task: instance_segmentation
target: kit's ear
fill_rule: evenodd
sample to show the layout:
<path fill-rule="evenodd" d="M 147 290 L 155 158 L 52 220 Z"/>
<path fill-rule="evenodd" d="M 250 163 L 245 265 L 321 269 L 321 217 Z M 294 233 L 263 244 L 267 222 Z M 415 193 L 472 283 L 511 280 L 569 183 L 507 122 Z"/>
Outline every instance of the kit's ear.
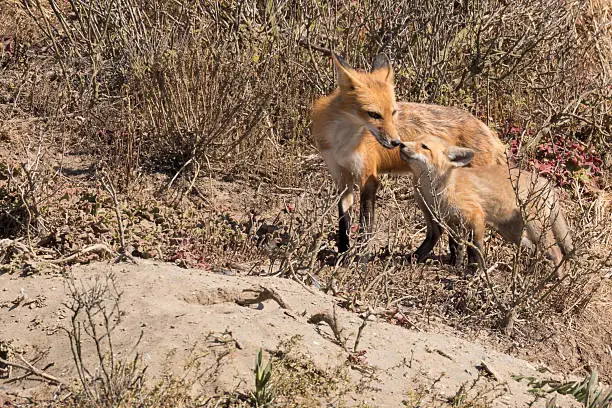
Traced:
<path fill-rule="evenodd" d="M 474 156 L 474 152 L 472 149 L 454 146 L 451 146 L 447 152 L 447 156 L 451 163 L 455 167 L 463 167 L 469 165 L 472 161 Z"/>

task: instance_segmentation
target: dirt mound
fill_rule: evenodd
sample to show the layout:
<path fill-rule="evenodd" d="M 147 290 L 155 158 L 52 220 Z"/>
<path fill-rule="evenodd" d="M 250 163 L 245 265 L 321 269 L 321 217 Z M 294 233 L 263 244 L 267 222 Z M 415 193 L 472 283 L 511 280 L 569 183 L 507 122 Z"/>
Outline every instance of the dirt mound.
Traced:
<path fill-rule="evenodd" d="M 302 363 L 292 368 L 279 362 L 272 368 L 277 384 L 292 387 L 287 381 L 310 363 L 311 369 L 335 384 L 312 397 L 310 402 L 326 400 L 337 405 L 401 406 L 423 401 L 452 402 L 459 396 L 495 406 L 523 407 L 535 400 L 525 382 L 516 381 L 513 376 L 542 376 L 531 363 L 495 351 L 484 345 L 469 342 L 450 335 L 450 329 L 440 326 L 427 328 L 428 332 L 389 324 L 374 312 L 364 325 L 363 317 L 335 306 L 338 299 L 303 287 L 294 281 L 271 277 L 266 278 L 212 273 L 179 268 L 173 265 L 144 261 L 137 265 L 112 265 L 101 263 L 73 268 L 74 287 L 93 287 L 113 273 L 120 293 L 121 319 L 113 334 L 115 358 L 129 358 L 141 333 L 142 338 L 136 349 L 143 355 L 149 374 L 157 377 L 170 375 L 185 376 L 187 362 L 201 360 L 192 392 L 209 394 L 240 391 L 247 394 L 252 391 L 254 359 L 260 348 L 277 357 L 292 354 Z M 66 332 L 59 328 L 70 326 L 69 286 L 63 276 L 17 276 L 5 274 L 0 277 L 0 340 L 32 359 L 37 358 L 37 366 L 54 365 L 48 372 L 67 380 L 77 376 Z M 41 384 L 35 380 L 1 385 L 0 390 L 19 395 L 28 395 L 40 390 Z M 87 364 L 95 365 L 95 354 L 90 344 L 84 344 Z M 545 400 L 540 400 L 533 406 L 544 406 Z M 12 377 L 22 374 L 15 368 Z"/>

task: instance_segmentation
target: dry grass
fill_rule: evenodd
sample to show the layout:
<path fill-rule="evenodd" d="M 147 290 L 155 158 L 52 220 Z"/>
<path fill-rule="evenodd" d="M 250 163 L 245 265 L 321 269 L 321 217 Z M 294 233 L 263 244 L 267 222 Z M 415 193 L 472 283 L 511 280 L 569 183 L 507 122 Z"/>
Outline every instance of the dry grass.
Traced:
<path fill-rule="evenodd" d="M 1 270 L 34 273 L 47 268 L 48 262 L 100 242 L 135 257 L 155 258 L 210 270 L 241 260 L 253 265 L 249 273 L 282 275 L 337 295 L 345 308 L 390 310 L 390 321 L 412 327 L 440 320 L 470 334 L 484 330 L 513 351 L 518 343 L 530 347 L 543 338 L 568 335 L 594 351 L 586 357 L 569 358 L 574 370 L 594 363 L 605 378 L 612 376 L 612 363 L 603 346 L 610 343 L 610 317 L 599 312 L 610 308 L 611 235 L 610 168 L 612 41 L 609 6 L 592 1 L 498 2 L 405 2 L 398 13 L 395 2 L 332 2 L 326 7 L 308 0 L 258 2 L 150 2 L 93 0 L 90 8 L 75 0 L 61 2 L 8 0 L 0 5 L 0 34 L 11 38 L 12 50 L 0 48 L 0 237 L 11 250 L 0 256 Z M 374 246 L 379 254 L 369 263 L 335 264 L 334 240 L 337 194 L 309 139 L 309 103 L 334 87 L 327 48 L 341 53 L 360 66 L 381 50 L 389 54 L 396 69 L 398 96 L 406 100 L 462 106 L 498 130 L 520 125 L 527 156 L 543 141 L 568 135 L 604 157 L 604 176 L 597 181 L 601 190 L 589 196 L 578 186 L 562 200 L 570 216 L 579 250 L 569 262 L 571 272 L 560 282 L 549 281 L 550 267 L 491 237 L 487 242 L 487 260 L 492 270 L 472 276 L 433 259 L 424 265 L 410 265 L 404 257 L 416 247 L 424 234 L 424 223 L 413 202 L 407 179 L 384 178 Z M 543 359 L 563 365 L 553 351 L 553 340 L 540 350 Z M 78 255 L 72 262 L 100 260 L 101 252 Z M 566 325 L 579 328 L 559 334 Z M 112 195 L 104 183 L 118 188 Z"/>

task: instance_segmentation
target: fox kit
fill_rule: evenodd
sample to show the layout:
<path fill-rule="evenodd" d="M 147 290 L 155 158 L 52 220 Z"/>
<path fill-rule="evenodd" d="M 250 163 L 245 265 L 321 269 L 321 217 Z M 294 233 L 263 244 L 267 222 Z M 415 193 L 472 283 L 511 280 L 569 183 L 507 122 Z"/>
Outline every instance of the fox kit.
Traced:
<path fill-rule="evenodd" d="M 351 68 L 341 57 L 334 55 L 333 59 L 338 81 L 338 88 L 333 92 L 316 100 L 312 108 L 312 133 L 316 144 L 342 194 L 339 204 L 339 229 L 337 244 L 339 252 L 345 252 L 349 246 L 350 217 L 348 211 L 353 203 L 353 186 L 358 183 L 360 190 L 360 227 L 363 232 L 370 233 L 374 222 L 375 195 L 379 185 L 379 173 L 403 173 L 411 171 L 408 164 L 401 160 L 398 149 L 394 149 L 400 142 L 436 137 L 448 144 L 471 148 L 474 152 L 472 166 L 476 167 L 505 163 L 505 149 L 498 137 L 483 123 L 469 113 L 459 109 L 425 104 L 396 102 L 394 87 L 394 73 L 387 57 L 381 54 L 374 59 L 371 72 L 359 72 Z"/>
<path fill-rule="evenodd" d="M 440 237 L 442 225 L 450 231 L 457 231 L 462 224 L 472 233 L 473 244 L 478 250 L 471 253 L 484 268 L 483 245 L 485 224 L 492 226 L 507 241 L 533 249 L 537 246 L 546 249 L 548 257 L 559 267 L 564 255 L 568 255 L 574 249 L 566 220 L 558 203 L 555 193 L 546 180 L 530 172 L 522 172 L 517 168 L 509 169 L 507 164 L 495 164 L 481 168 L 464 167 L 473 162 L 475 155 L 472 149 L 448 145 L 435 139 L 403 143 L 400 148 L 400 157 L 412 169 L 415 185 L 415 196 L 427 222 L 427 237 L 414 254 L 418 261 L 423 260 L 433 248 Z M 519 201 L 524 203 L 527 215 L 525 220 L 517 203 L 517 191 Z M 462 261 L 456 253 L 451 253 L 451 262 L 457 264 Z M 516 193 L 513 185 L 518 187 Z"/>

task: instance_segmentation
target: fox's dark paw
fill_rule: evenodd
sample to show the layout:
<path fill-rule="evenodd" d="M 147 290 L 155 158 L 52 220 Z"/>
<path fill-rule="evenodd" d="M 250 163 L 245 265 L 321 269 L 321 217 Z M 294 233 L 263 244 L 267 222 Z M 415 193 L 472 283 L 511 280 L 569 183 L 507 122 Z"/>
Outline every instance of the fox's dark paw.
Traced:
<path fill-rule="evenodd" d="M 367 263 L 372 261 L 375 259 L 376 255 L 372 253 L 368 252 L 358 253 L 354 258 L 354 261 L 358 263 Z"/>
<path fill-rule="evenodd" d="M 317 254 L 317 259 L 321 264 L 329 266 L 333 266 L 336 262 L 336 261 L 341 254 L 331 249 L 322 249 L 324 250 L 320 250 Z"/>
<path fill-rule="evenodd" d="M 472 277 L 476 275 L 476 274 L 480 269 L 480 264 L 476 262 L 468 262 L 464 270 L 464 277 Z"/>
<path fill-rule="evenodd" d="M 427 255 L 423 256 L 417 253 L 418 252 L 414 252 L 406 256 L 406 259 L 410 262 L 415 264 L 418 263 L 422 264 L 426 264 L 434 262 L 443 263 L 443 261 L 442 257 L 433 253 L 433 252 Z"/>

